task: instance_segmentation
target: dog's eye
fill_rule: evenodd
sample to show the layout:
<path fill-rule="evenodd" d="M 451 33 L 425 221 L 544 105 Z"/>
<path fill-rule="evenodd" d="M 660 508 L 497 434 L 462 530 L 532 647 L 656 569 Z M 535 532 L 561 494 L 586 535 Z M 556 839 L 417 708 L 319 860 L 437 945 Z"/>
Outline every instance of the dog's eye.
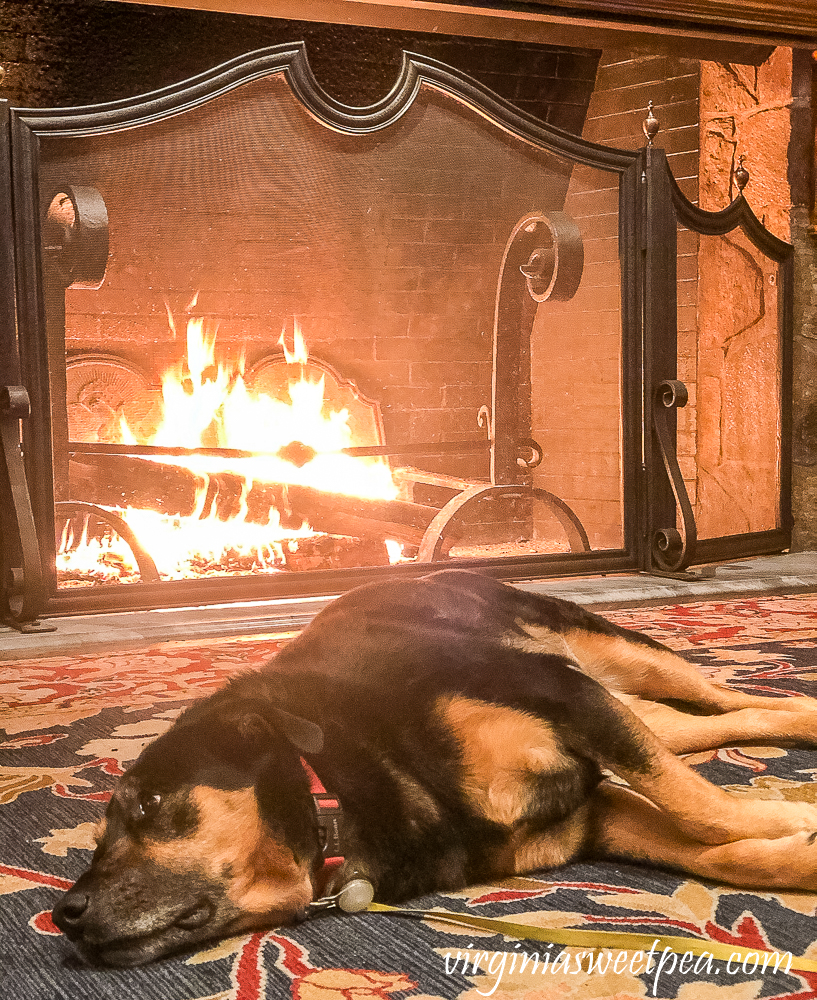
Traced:
<path fill-rule="evenodd" d="M 161 804 L 161 796 L 157 793 L 142 793 L 137 800 L 137 808 L 138 814 L 141 819 L 150 819 L 156 814 Z"/>

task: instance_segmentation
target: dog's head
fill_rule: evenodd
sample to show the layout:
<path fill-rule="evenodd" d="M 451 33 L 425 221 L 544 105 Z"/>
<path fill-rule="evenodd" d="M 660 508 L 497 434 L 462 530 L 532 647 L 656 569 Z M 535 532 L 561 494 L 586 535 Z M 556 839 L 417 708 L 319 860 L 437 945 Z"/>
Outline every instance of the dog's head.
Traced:
<path fill-rule="evenodd" d="M 313 898 L 312 876 L 320 854 L 315 813 L 299 753 L 320 749 L 321 731 L 310 723 L 271 708 L 266 701 L 236 700 L 215 696 L 185 713 L 166 734 L 148 746 L 119 782 L 100 825 L 92 864 L 52 911 L 55 922 L 89 962 L 123 967 L 141 964 L 170 953 L 191 948 L 199 942 L 251 928 L 288 923 L 297 918 Z"/>

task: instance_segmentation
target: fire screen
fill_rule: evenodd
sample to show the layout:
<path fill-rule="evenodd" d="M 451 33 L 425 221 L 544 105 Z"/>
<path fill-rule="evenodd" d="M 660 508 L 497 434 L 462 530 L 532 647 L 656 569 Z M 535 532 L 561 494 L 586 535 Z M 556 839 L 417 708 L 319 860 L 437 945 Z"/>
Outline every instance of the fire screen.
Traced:
<path fill-rule="evenodd" d="M 148 98 L 68 112 L 11 112 L 15 199 L 18 338 L 4 347 L 33 406 L 9 395 L 4 428 L 9 488 L 28 482 L 31 510 L 21 500 L 4 532 L 8 609 L 20 621 L 44 608 L 99 608 L 334 592 L 380 573 L 417 573 L 451 560 L 508 577 L 635 567 L 681 570 L 692 558 L 694 518 L 675 456 L 675 405 L 661 401 L 677 382 L 674 210 L 679 198 L 659 149 L 625 152 L 583 142 L 520 113 L 460 73 L 424 57 L 405 56 L 401 78 L 387 99 L 369 108 L 351 109 L 329 99 L 312 78 L 303 46 L 281 46 L 252 55 Z M 776 444 L 772 513 L 740 530 L 780 533 L 780 444 Z M 782 353 L 764 404 L 783 420 Z M 731 229 L 754 219 L 743 201 L 728 219 Z M 713 522 L 703 492 L 699 508 L 714 535 L 733 534 Z M 783 310 L 764 314 L 781 346 Z M 23 423 L 24 470 L 14 453 L 18 419 Z"/>

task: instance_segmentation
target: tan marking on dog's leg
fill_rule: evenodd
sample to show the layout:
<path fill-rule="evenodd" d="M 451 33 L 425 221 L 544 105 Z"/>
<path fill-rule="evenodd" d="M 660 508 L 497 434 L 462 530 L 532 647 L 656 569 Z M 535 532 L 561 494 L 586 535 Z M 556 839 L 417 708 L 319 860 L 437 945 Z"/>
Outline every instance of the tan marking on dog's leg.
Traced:
<path fill-rule="evenodd" d="M 694 666 L 670 651 L 659 649 L 620 637 L 603 635 L 576 629 L 567 633 L 565 638 L 572 655 L 588 675 L 593 677 L 614 693 L 620 692 L 651 700 L 675 699 L 706 707 L 715 708 L 721 705 L 722 691 L 703 677 Z"/>
<path fill-rule="evenodd" d="M 192 792 L 198 815 L 197 829 L 193 835 L 166 841 L 152 841 L 147 852 L 160 864 L 177 871 L 199 870 L 216 880 L 228 881 L 227 895 L 236 908 L 249 915 L 270 914 L 290 917 L 312 901 L 312 886 L 309 867 L 305 859 L 296 859 L 288 847 L 271 836 L 259 812 L 253 788 L 227 791 L 199 785 Z"/>
<path fill-rule="evenodd" d="M 603 635 L 576 629 L 566 633 L 564 638 L 570 656 L 579 663 L 583 671 L 604 685 L 614 694 L 623 693 L 651 700 L 671 700 L 687 702 L 713 712 L 723 712 L 746 708 L 757 708 L 801 712 L 805 714 L 817 712 L 817 700 L 810 698 L 772 698 L 746 694 L 713 683 L 702 676 L 695 666 L 669 650 L 658 649 L 620 637 Z"/>
<path fill-rule="evenodd" d="M 558 635 L 548 628 L 517 619 L 516 624 L 523 636 L 513 632 L 503 639 L 504 644 L 528 653 L 562 655 L 578 664 L 582 670 L 616 696 L 631 696 L 654 700 L 677 699 L 718 710 L 729 694 L 702 677 L 695 667 L 671 651 L 659 649 L 619 636 L 611 636 L 582 629 L 572 629 Z"/>
<path fill-rule="evenodd" d="M 738 796 L 712 784 L 673 754 L 656 737 L 650 749 L 653 758 L 649 773 L 618 768 L 616 773 L 673 819 L 675 824 L 686 836 L 705 844 L 723 844 L 749 837 L 763 837 L 774 838 L 817 828 L 817 807 L 803 802 L 772 802 Z M 640 738 L 644 742 L 653 735 L 646 729 Z"/>
<path fill-rule="evenodd" d="M 530 654 L 539 655 L 560 655 L 572 660 L 573 656 L 564 638 L 549 627 L 534 624 L 526 621 L 520 617 L 516 617 L 515 622 L 518 631 L 510 632 L 502 636 L 502 645 Z"/>
<path fill-rule="evenodd" d="M 746 708 L 711 716 L 699 716 L 691 715 L 662 704 L 636 700 L 627 700 L 628 706 L 659 738 L 675 754 L 688 753 L 736 744 L 759 743 L 788 743 L 808 746 L 817 744 L 817 719 L 809 712 L 770 710 L 766 708 Z"/>
<path fill-rule="evenodd" d="M 487 818 L 510 827 L 524 816 L 530 805 L 530 791 L 525 784 L 525 778 L 532 775 L 562 770 L 575 764 L 548 723 L 524 712 L 460 696 L 451 696 L 440 700 L 437 705 L 438 715 L 461 744 L 465 774 L 463 790 L 471 806 Z"/>
<path fill-rule="evenodd" d="M 683 834 L 667 814 L 629 789 L 606 784 L 598 789 L 594 797 L 595 817 L 595 836 L 588 849 L 610 856 L 665 866 L 741 887 L 767 889 L 802 889 L 813 892 L 817 889 L 817 846 L 813 833 L 808 830 L 775 838 L 748 836 L 736 841 L 720 845 L 703 844 Z"/>

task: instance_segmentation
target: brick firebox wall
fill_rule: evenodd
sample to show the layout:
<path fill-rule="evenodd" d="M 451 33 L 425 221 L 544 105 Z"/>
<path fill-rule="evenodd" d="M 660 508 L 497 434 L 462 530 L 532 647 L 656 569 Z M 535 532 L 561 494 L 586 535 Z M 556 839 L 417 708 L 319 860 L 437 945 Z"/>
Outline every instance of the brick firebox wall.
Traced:
<path fill-rule="evenodd" d="M 468 73 L 523 110 L 566 131 L 580 135 L 600 53 L 582 48 L 580 36 L 574 48 L 373 28 L 187 10 L 112 4 L 106 0 L 0 0 L 0 63 L 6 71 L 0 95 L 16 107 L 71 107 L 130 97 L 182 81 L 248 51 L 303 39 L 309 48 L 311 66 L 320 84 L 340 101 L 363 107 L 384 97 L 398 73 L 402 48 L 433 57 Z"/>

